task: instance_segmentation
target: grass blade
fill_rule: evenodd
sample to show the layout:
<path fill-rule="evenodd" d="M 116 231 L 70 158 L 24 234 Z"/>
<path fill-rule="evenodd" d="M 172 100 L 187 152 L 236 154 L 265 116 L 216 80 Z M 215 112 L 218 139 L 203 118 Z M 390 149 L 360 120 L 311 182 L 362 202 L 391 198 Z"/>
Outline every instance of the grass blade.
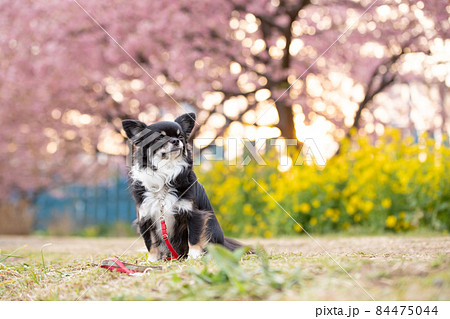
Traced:
<path fill-rule="evenodd" d="M 0 260 L 0 264 L 1 263 L 9 258 L 14 256 L 15 253 L 24 248 L 28 246 L 27 244 L 24 245 L 18 248 L 9 254 L 7 254 L 4 258 L 3 256 Z"/>

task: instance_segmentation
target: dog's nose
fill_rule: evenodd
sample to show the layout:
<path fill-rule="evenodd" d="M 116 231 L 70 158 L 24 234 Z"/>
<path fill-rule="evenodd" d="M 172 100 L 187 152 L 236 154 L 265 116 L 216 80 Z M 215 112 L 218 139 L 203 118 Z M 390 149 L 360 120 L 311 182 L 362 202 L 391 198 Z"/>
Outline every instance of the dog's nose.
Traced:
<path fill-rule="evenodd" d="M 176 138 L 172 138 L 170 139 L 170 143 L 171 143 L 175 145 L 179 144 L 178 143 L 178 139 Z"/>

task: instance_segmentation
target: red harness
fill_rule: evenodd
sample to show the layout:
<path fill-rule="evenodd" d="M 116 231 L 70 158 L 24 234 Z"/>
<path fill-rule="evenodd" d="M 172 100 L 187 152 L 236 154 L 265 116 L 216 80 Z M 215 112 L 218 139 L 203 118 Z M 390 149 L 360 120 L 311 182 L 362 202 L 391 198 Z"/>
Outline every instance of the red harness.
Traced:
<path fill-rule="evenodd" d="M 174 260 L 178 258 L 179 256 L 175 250 L 172 246 L 170 242 L 168 237 L 167 228 L 164 217 L 162 216 L 160 217 L 161 225 L 162 237 L 166 244 L 166 245 L 171 253 L 172 255 L 172 257 L 167 257 L 166 260 Z"/>

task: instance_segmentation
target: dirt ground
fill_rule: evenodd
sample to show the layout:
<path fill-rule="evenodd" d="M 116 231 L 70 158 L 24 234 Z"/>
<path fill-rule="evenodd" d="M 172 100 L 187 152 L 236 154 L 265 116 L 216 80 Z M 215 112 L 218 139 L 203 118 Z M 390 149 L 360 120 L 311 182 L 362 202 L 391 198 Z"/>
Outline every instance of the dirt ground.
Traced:
<path fill-rule="evenodd" d="M 440 255 L 450 255 L 450 236 L 426 237 L 388 236 L 364 237 L 344 237 L 340 238 L 314 237 L 314 239 L 305 236 L 300 238 L 272 239 L 242 239 L 241 242 L 254 247 L 261 245 L 270 253 L 295 253 L 307 257 L 326 255 L 325 251 L 332 255 L 337 254 L 347 256 L 364 253 L 365 258 L 376 258 L 380 259 L 392 257 L 404 257 L 417 258 L 421 260 L 428 260 L 433 259 Z M 10 251 L 27 244 L 25 250 L 34 251 L 39 251 L 44 244 L 52 243 L 44 249 L 48 252 L 77 254 L 99 254 L 132 256 L 134 254 L 146 251 L 143 240 L 139 238 L 90 238 L 68 237 L 0 236 L 0 249 Z"/>
<path fill-rule="evenodd" d="M 246 293 L 238 293 L 231 284 L 224 285 L 198 284 L 191 273 L 203 269 L 202 261 L 180 261 L 175 267 L 146 278 L 129 278 L 98 269 L 98 263 L 107 256 L 117 256 L 128 262 L 145 263 L 146 250 L 142 238 L 101 238 L 0 236 L 0 252 L 3 256 L 22 246 L 27 245 L 5 262 L 0 264 L 0 300 L 80 300 L 188 300 L 367 300 L 371 298 L 378 300 L 450 300 L 450 236 L 423 235 L 419 236 L 404 235 L 392 236 L 337 237 L 323 236 L 272 239 L 241 239 L 243 243 L 253 247 L 262 246 L 269 254 L 270 266 L 277 275 L 288 279 L 296 268 L 301 270 L 300 285 L 281 289 L 270 288 L 263 279 L 247 281 Z M 256 256 L 249 256 L 242 261 L 243 269 L 258 276 L 258 260 Z M 160 282 L 170 283 L 174 279 L 170 290 Z M 371 295 L 362 291 L 363 286 Z"/>

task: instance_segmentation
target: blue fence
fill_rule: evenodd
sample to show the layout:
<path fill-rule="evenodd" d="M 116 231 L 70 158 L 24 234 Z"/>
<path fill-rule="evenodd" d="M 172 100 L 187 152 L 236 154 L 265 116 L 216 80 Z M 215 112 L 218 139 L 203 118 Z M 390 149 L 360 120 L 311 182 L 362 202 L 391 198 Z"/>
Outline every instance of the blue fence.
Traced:
<path fill-rule="evenodd" d="M 114 223 L 120 221 L 131 223 L 136 217 L 135 207 L 128 190 L 128 183 L 126 177 L 121 176 L 114 179 L 96 186 L 87 186 L 73 185 L 61 187 L 50 192 L 43 193 L 38 196 L 35 203 L 37 211 L 35 229 L 46 229 L 49 223 L 61 216 L 66 215 L 73 221 L 76 227 L 84 227 L 89 225 L 108 224 Z"/>

